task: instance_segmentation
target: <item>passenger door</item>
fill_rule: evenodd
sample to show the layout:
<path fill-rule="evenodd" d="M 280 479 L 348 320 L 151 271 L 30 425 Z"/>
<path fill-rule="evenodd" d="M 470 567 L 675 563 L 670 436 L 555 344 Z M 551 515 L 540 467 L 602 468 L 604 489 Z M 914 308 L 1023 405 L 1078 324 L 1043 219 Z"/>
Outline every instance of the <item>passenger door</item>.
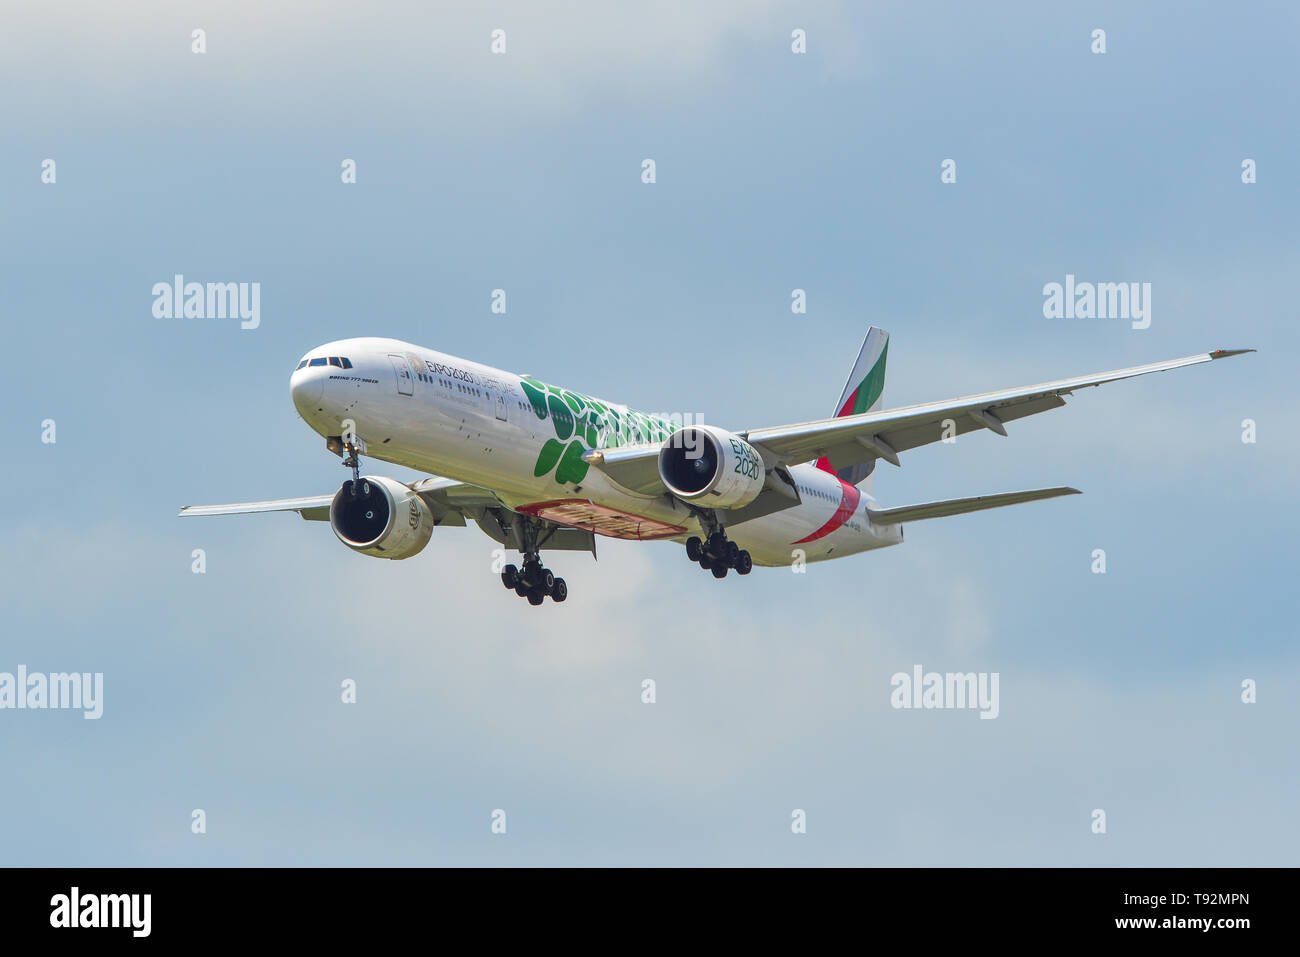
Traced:
<path fill-rule="evenodd" d="M 413 376 L 408 362 L 403 356 L 396 354 L 390 354 L 389 357 L 392 363 L 396 376 L 398 393 L 405 395 L 413 395 Z"/>

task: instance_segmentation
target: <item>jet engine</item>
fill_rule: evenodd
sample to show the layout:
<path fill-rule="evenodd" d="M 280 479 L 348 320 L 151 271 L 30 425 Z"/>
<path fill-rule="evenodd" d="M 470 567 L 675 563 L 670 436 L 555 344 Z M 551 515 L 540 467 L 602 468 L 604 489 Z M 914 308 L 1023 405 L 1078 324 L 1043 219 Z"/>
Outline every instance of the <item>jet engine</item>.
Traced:
<path fill-rule="evenodd" d="M 764 487 L 765 469 L 761 456 L 749 443 L 727 431 L 713 426 L 686 426 L 672 434 L 661 449 L 658 462 L 659 475 L 665 486 L 678 498 L 707 507 L 740 508 L 752 502 Z"/>
<path fill-rule="evenodd" d="M 363 554 L 396 560 L 412 557 L 423 549 L 430 539 L 434 523 L 432 513 L 421 497 L 397 480 L 380 476 L 363 476 L 355 483 L 350 479 L 344 482 L 330 503 L 329 517 L 331 528 L 342 543 Z"/>

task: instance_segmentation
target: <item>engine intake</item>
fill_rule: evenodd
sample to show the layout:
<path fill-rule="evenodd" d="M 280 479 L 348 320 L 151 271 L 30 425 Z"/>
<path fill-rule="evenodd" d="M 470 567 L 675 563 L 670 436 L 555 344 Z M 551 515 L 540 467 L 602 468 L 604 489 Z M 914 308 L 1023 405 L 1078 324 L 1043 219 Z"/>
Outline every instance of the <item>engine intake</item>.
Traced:
<path fill-rule="evenodd" d="M 765 471 L 761 456 L 749 443 L 727 431 L 713 426 L 689 426 L 675 432 L 661 448 L 658 463 L 660 477 L 666 487 L 679 498 L 712 507 L 729 508 L 743 507 L 753 501 L 764 488 Z"/>
<path fill-rule="evenodd" d="M 430 539 L 433 527 L 433 515 L 421 497 L 396 480 L 380 476 L 364 476 L 354 485 L 352 480 L 345 481 L 332 500 L 330 507 L 330 525 L 339 540 L 349 547 L 363 554 L 397 560 L 411 557 L 421 551 Z"/>

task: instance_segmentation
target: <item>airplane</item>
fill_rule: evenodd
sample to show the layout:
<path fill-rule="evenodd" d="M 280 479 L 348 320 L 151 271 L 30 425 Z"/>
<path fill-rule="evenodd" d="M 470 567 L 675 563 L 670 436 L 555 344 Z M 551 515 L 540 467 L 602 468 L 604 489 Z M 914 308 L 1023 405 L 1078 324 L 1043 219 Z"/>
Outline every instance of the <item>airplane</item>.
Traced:
<path fill-rule="evenodd" d="M 339 541 L 360 554 L 394 560 L 410 559 L 426 546 L 435 527 L 475 524 L 494 540 L 522 555 L 522 563 L 503 566 L 501 583 L 534 605 L 567 600 L 567 583 L 541 564 L 541 548 L 596 552 L 596 537 L 683 543 L 688 558 L 721 580 L 732 570 L 747 576 L 755 565 L 773 567 L 835 559 L 902 543 L 904 524 L 1079 493 L 1075 488 L 1059 486 L 885 508 L 872 496 L 875 467 L 880 459 L 899 467 L 904 451 L 981 429 L 1007 436 L 1006 422 L 1063 406 L 1075 390 L 1256 351 L 1249 349 L 1215 351 L 1108 372 L 886 410 L 882 407 L 889 334 L 873 325 L 868 331 L 830 418 L 733 432 L 679 416 L 646 413 L 552 384 L 390 338 L 348 338 L 310 349 L 290 375 L 290 393 L 298 413 L 352 473 L 336 493 L 304 498 L 181 508 L 182 517 L 294 511 L 308 521 L 328 521 Z M 362 454 L 430 474 L 409 484 L 386 476 L 360 474 Z"/>

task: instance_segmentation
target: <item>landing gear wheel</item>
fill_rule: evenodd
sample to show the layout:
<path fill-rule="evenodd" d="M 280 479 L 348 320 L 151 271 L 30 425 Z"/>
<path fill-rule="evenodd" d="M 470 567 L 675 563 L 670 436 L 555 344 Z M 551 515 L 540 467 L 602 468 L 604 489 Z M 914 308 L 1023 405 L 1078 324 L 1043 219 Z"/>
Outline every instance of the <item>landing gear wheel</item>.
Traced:
<path fill-rule="evenodd" d="M 501 577 L 504 586 L 508 589 L 513 589 L 519 581 L 519 573 L 517 567 L 513 564 L 509 564 L 502 570 Z"/>
<path fill-rule="evenodd" d="M 552 571 L 545 568 L 541 568 L 537 581 L 537 587 L 541 590 L 544 595 L 551 594 L 555 584 L 556 579 Z"/>
<path fill-rule="evenodd" d="M 725 528 L 713 509 L 691 507 L 690 511 L 699 522 L 700 528 L 705 534 L 703 540 L 695 535 L 687 538 L 685 543 L 688 557 L 707 571 L 711 571 L 716 579 L 725 578 L 729 570 L 736 570 L 739 574 L 746 575 L 752 570 L 753 562 L 749 553 L 727 537 Z"/>
<path fill-rule="evenodd" d="M 542 604 L 546 596 L 538 589 L 534 588 L 528 592 L 527 598 L 530 605 L 537 606 Z"/>
<path fill-rule="evenodd" d="M 524 597 L 528 595 L 530 591 L 529 586 L 524 581 L 520 580 L 515 584 L 514 589 L 516 593 L 519 597 Z"/>
<path fill-rule="evenodd" d="M 563 602 L 567 598 L 568 592 L 567 585 L 563 578 L 556 578 L 551 592 L 551 596 L 554 602 Z"/>

